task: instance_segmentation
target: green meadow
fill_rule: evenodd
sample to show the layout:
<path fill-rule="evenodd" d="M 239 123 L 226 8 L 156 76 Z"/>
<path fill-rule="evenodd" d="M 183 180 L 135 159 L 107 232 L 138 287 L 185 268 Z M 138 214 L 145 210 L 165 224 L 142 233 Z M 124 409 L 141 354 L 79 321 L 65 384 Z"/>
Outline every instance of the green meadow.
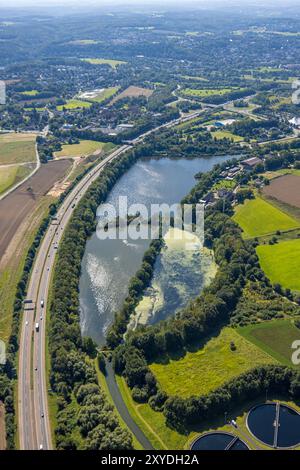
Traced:
<path fill-rule="evenodd" d="M 300 340 L 300 329 L 296 328 L 291 320 L 274 320 L 276 321 L 265 322 L 258 324 L 237 328 L 237 332 L 253 344 L 259 347 L 275 359 L 285 365 L 292 366 L 291 357 L 293 352 L 292 343 L 296 340 Z"/>
<path fill-rule="evenodd" d="M 255 345 L 250 343 L 232 328 L 226 327 L 217 336 L 213 337 L 203 346 L 192 352 L 187 352 L 184 357 L 177 359 L 166 357 L 161 358 L 160 362 L 152 363 L 150 367 L 161 387 L 168 395 L 177 395 L 181 397 L 186 397 L 206 394 L 228 381 L 246 371 L 258 365 L 275 362 L 276 361 Z M 233 342 L 236 349 L 233 351 L 230 346 Z"/>
<path fill-rule="evenodd" d="M 281 241 L 280 243 L 272 245 L 263 245 L 257 246 L 256 250 L 259 258 L 261 267 L 273 284 L 278 283 L 284 287 L 296 291 L 300 291 L 300 239 L 292 239 L 294 240 Z"/>
<path fill-rule="evenodd" d="M 61 111 L 64 109 L 70 110 L 74 110 L 78 108 L 89 108 L 91 105 L 91 103 L 87 101 L 84 101 L 76 99 L 69 99 L 71 100 L 67 100 L 66 104 L 57 106 L 57 110 L 60 111 Z"/>
<path fill-rule="evenodd" d="M 27 90 L 29 91 L 24 91 L 19 94 L 30 96 L 35 96 L 39 93 L 38 90 Z"/>
<path fill-rule="evenodd" d="M 218 140 L 225 139 L 223 138 L 229 139 L 235 142 L 240 142 L 244 140 L 244 138 L 242 137 L 225 130 L 217 130 L 219 131 L 215 131 L 211 132 L 211 136 L 216 139 Z"/>
<path fill-rule="evenodd" d="M 6 165 L 24 163 L 32 162 L 36 161 L 36 157 L 35 146 L 36 136 L 32 134 L 6 133 L 8 134 L 0 134 L 0 165 Z"/>
<path fill-rule="evenodd" d="M 109 143 L 103 143 L 98 141 L 88 140 L 82 140 L 77 144 L 67 144 L 62 146 L 62 150 L 55 153 L 56 157 L 74 157 L 90 155 L 98 151 L 106 150 L 114 147 Z"/>
<path fill-rule="evenodd" d="M 105 64 L 109 65 L 113 68 L 115 69 L 118 66 L 124 64 L 128 63 L 127 62 L 118 60 L 111 59 L 95 58 L 84 58 L 86 59 L 81 59 L 84 61 L 94 65 L 100 65 Z"/>
<path fill-rule="evenodd" d="M 31 170 L 29 167 L 21 165 L 14 165 L 16 166 L 2 167 L 0 165 L 0 195 L 4 193 L 6 191 L 11 187 L 19 182 L 23 179 L 29 174 Z"/>
<path fill-rule="evenodd" d="M 233 91 L 235 91 L 231 88 L 213 89 L 198 89 L 186 88 L 182 90 L 182 94 L 186 95 L 187 96 L 193 96 L 197 97 L 204 98 L 217 95 L 224 95 Z"/>
<path fill-rule="evenodd" d="M 233 219 L 242 227 L 244 238 L 250 238 L 263 236 L 278 231 L 276 230 L 286 231 L 298 228 L 299 224 L 295 219 L 281 211 L 269 203 L 258 197 L 251 200 L 247 200 L 241 205 L 237 206 Z"/>
<path fill-rule="evenodd" d="M 90 101 L 96 102 L 100 103 L 113 96 L 118 92 L 119 88 L 120 87 L 108 87 L 101 92 L 94 98 L 90 98 Z"/>

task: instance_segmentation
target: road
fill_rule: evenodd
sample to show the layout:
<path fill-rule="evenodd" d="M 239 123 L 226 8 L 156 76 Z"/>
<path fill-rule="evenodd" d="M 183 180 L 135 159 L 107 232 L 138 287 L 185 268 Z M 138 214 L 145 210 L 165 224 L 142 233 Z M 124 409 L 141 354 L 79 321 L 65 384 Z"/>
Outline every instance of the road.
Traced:
<path fill-rule="evenodd" d="M 87 190 L 92 182 L 96 179 L 107 164 L 131 147 L 127 145 L 119 148 L 107 157 L 82 179 L 67 197 L 57 214 L 57 219 L 51 225 L 47 231 L 35 260 L 28 288 L 26 301 L 24 308 L 20 342 L 18 403 L 19 407 L 19 436 L 21 449 L 51 449 L 52 445 L 47 400 L 47 386 L 45 365 L 46 319 L 47 301 L 51 276 L 58 245 L 63 235 L 64 228 L 68 222 L 78 201 Z M 35 324 L 39 324 L 38 331 L 36 331 Z M 45 305 L 41 306 L 42 299 Z"/>
<path fill-rule="evenodd" d="M 18 385 L 18 408 L 19 440 L 20 450 L 48 450 L 53 449 L 48 408 L 48 396 L 46 372 L 46 317 L 48 297 L 52 272 L 54 267 L 55 256 L 65 228 L 69 221 L 78 202 L 88 189 L 92 182 L 96 180 L 107 164 L 125 152 L 133 146 L 142 142 L 145 137 L 163 128 L 171 127 L 196 117 L 205 110 L 184 117 L 178 118 L 149 131 L 130 142 L 117 149 L 104 159 L 85 176 L 68 195 L 57 213 L 56 218 L 48 229 L 42 242 L 34 263 L 27 292 L 27 296 L 24 306 L 19 350 Z"/>

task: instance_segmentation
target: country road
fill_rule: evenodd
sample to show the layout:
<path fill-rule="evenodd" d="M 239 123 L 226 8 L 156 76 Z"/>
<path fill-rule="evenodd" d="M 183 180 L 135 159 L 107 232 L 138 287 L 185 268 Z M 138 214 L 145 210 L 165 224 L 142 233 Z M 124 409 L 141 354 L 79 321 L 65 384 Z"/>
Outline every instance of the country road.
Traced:
<path fill-rule="evenodd" d="M 105 166 L 133 146 L 142 142 L 145 137 L 163 128 L 171 127 L 194 118 L 200 115 L 202 111 L 166 123 L 141 135 L 128 144 L 124 145 L 111 153 L 87 174 L 68 195 L 57 213 L 56 218 L 46 232 L 33 266 L 24 307 L 20 343 L 18 377 L 18 417 L 20 450 L 49 450 L 53 448 L 48 407 L 48 396 L 46 370 L 46 318 L 47 306 L 51 277 L 53 271 L 57 249 L 63 236 L 64 230 L 72 215 L 77 203 L 86 192 L 93 181 L 95 181 Z"/>

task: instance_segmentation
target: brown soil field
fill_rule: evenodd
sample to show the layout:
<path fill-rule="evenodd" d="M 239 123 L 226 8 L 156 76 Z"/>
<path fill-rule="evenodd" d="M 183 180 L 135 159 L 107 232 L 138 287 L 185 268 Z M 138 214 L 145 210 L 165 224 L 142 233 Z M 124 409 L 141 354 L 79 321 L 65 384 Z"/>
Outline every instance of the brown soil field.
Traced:
<path fill-rule="evenodd" d="M 32 212 L 41 198 L 46 195 L 56 182 L 63 178 L 67 170 L 72 163 L 68 160 L 61 160 L 42 165 L 40 169 L 28 180 L 19 187 L 0 202 L 0 259 L 1 259 L 20 225 L 28 214 Z"/>
<path fill-rule="evenodd" d="M 6 440 L 5 421 L 5 411 L 4 406 L 0 401 L 0 451 L 6 449 Z"/>
<path fill-rule="evenodd" d="M 300 176 L 294 175 L 285 175 L 280 177 L 273 179 L 268 186 L 263 189 L 263 193 L 268 196 L 272 197 L 287 204 L 291 205 L 295 207 L 300 208 Z"/>
<path fill-rule="evenodd" d="M 111 104 L 112 104 L 124 98 L 129 97 L 133 98 L 135 97 L 144 96 L 148 98 L 149 97 L 153 94 L 153 90 L 140 87 L 132 86 L 130 86 L 114 98 L 111 102 Z"/>

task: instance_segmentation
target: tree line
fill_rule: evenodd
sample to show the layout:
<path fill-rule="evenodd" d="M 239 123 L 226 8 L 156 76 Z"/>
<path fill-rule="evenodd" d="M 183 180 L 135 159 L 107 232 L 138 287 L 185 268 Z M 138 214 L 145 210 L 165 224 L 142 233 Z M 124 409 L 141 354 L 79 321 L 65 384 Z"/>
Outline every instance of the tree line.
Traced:
<path fill-rule="evenodd" d="M 59 249 L 57 263 L 53 281 L 49 338 L 49 350 L 51 358 L 50 382 L 52 391 L 57 395 L 58 410 L 57 417 L 58 424 L 55 431 L 57 447 L 63 449 L 76 448 L 80 447 L 98 449 L 110 448 L 127 449 L 132 447 L 132 441 L 129 433 L 121 428 L 98 383 L 93 361 L 96 355 L 96 349 L 91 339 L 81 338 L 79 311 L 79 281 L 81 269 L 81 263 L 87 239 L 96 230 L 96 211 L 100 203 L 104 202 L 108 194 L 118 179 L 140 156 L 140 150 L 136 149 L 128 152 L 118 159 L 107 165 L 97 180 L 91 185 L 86 194 L 79 203 L 66 230 L 63 241 Z M 78 442 L 75 436 L 79 431 L 83 444 Z M 76 401 L 76 407 L 71 405 Z"/>
<path fill-rule="evenodd" d="M 163 411 L 166 418 L 166 423 L 171 427 L 180 430 L 186 431 L 188 427 L 194 424 L 214 420 L 221 416 L 226 412 L 230 413 L 237 407 L 248 401 L 251 396 L 251 401 L 265 395 L 266 393 L 283 396 L 291 400 L 298 400 L 300 397 L 300 376 L 299 372 L 289 367 L 276 365 L 268 365 L 257 367 L 244 373 L 206 395 L 184 399 L 175 396 L 169 398 L 165 401 Z"/>

